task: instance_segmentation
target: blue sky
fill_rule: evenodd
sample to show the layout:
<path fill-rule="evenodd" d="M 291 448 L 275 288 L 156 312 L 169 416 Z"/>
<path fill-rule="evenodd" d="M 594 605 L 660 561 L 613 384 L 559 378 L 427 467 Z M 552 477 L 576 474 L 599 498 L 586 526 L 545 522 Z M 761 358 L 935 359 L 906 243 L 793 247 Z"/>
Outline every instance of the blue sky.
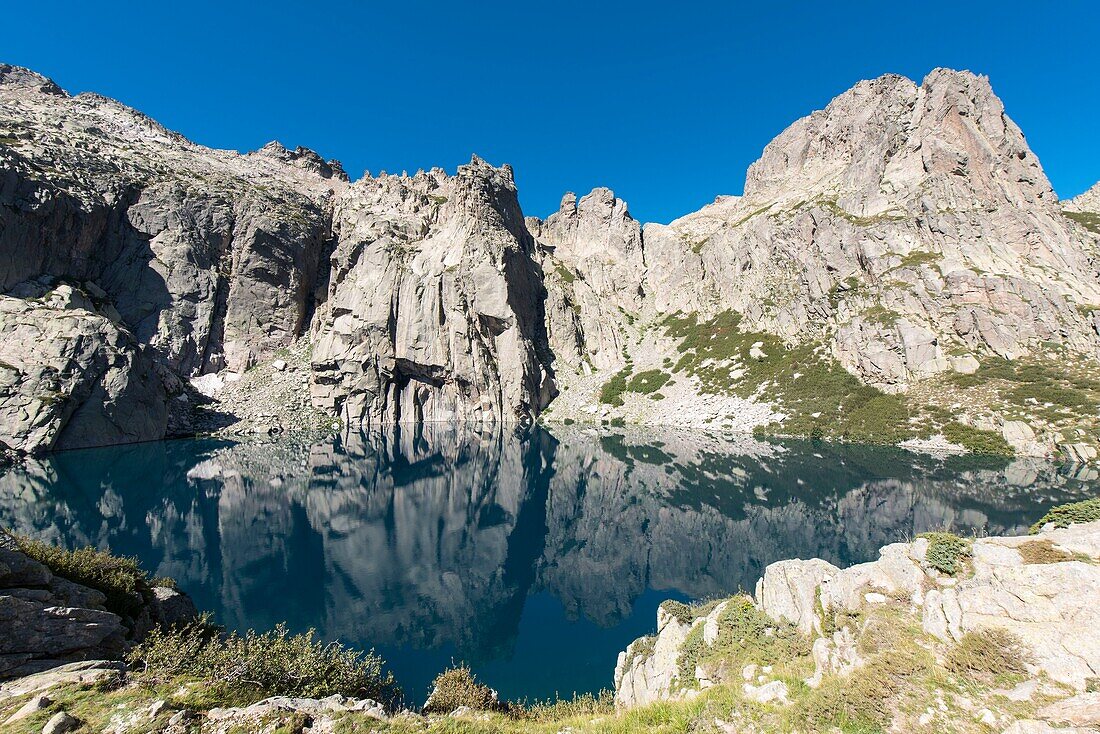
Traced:
<path fill-rule="evenodd" d="M 350 174 L 443 166 L 450 171 L 474 152 L 496 164 L 513 164 L 525 213 L 544 216 L 555 210 L 563 192 L 609 186 L 628 202 L 637 219 L 665 222 L 725 194 L 741 193 L 745 170 L 772 137 L 859 80 L 894 71 L 918 80 L 937 65 L 987 73 L 1063 198 L 1078 194 L 1100 178 L 1100 56 L 1097 52 L 1098 2 L 738 3 L 576 2 L 315 2 L 38 2 L 9 3 L 0 26 L 0 60 L 40 70 L 71 92 L 95 91 L 121 100 L 204 145 L 251 150 L 274 138 L 342 160 Z"/>

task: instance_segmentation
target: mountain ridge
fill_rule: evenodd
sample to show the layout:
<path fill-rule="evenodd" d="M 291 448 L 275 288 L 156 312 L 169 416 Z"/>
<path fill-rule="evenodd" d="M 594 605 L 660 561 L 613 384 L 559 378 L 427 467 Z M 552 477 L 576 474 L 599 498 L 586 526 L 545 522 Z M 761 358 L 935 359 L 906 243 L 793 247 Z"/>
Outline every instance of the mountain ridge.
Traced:
<path fill-rule="evenodd" d="M 189 381 L 208 375 L 216 410 L 234 413 L 215 393 L 250 369 L 271 364 L 303 338 L 312 344 L 308 362 L 290 366 L 307 383 L 319 425 L 371 431 L 394 421 L 530 422 L 534 419 L 666 423 L 892 442 L 911 440 L 966 447 L 945 434 L 997 433 L 1018 452 L 1093 458 L 1098 425 L 1076 403 L 1068 415 L 1033 416 L 1015 395 L 1021 372 L 1072 361 L 1076 383 L 1051 386 L 1099 397 L 1100 291 L 1090 193 L 1062 203 L 985 77 L 937 68 L 919 84 L 894 74 L 864 81 L 779 133 L 747 171 L 743 197 L 725 197 L 667 224 L 640 224 L 609 188 L 563 198 L 559 211 L 544 219 L 522 216 L 510 166 L 495 168 L 476 157 L 456 171 L 348 178 L 338 162 L 274 142 L 247 154 L 201 147 L 126 106 L 95 94 L 69 95 L 29 69 L 0 65 L 0 269 L 5 313 L 24 313 L 30 298 L 51 306 L 50 315 L 86 320 L 100 334 L 108 323 L 134 338 L 120 358 L 154 363 L 138 391 L 166 404 L 164 415 L 126 441 L 204 430 L 211 409 Z M 19 452 L 97 443 L 96 435 L 62 437 L 75 410 L 101 416 L 94 424 L 122 425 L 129 401 L 104 385 L 104 347 L 74 356 L 70 339 L 49 332 L 40 340 L 0 316 L 0 334 L 17 335 L 0 354 L 0 412 L 11 418 L 0 441 Z M 974 410 L 951 408 L 962 378 L 993 367 L 1005 373 Z M 233 399 L 263 401 L 262 385 Z"/>

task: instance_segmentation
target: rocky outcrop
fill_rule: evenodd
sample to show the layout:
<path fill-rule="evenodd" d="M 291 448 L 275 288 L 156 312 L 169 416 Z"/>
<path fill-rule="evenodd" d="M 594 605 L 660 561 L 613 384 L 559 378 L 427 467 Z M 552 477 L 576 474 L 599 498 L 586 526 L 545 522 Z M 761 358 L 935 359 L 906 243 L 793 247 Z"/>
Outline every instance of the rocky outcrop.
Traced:
<path fill-rule="evenodd" d="M 52 668 L 67 662 L 103 659 L 118 659 L 154 625 L 187 623 L 197 617 L 197 612 L 187 596 L 173 589 L 157 588 L 137 615 L 125 617 L 107 609 L 108 597 L 102 592 L 73 582 L 53 573 L 45 566 L 21 552 L 4 536 L 0 536 L 0 680 L 23 676 Z M 73 671 L 84 671 L 78 665 Z"/>
<path fill-rule="evenodd" d="M 923 624 L 925 631 L 941 639 L 958 641 L 968 632 L 992 626 L 1008 630 L 1022 639 L 1034 656 L 1032 663 L 1054 680 L 1083 692 L 1090 679 L 1100 678 L 1100 642 L 1090 633 L 1100 622 L 1100 566 L 1095 564 L 1100 555 L 1100 524 L 1093 523 L 1044 533 L 1038 539 L 1031 537 L 978 539 L 973 544 L 973 574 L 956 585 L 927 592 L 923 599 Z M 1046 547 L 1060 562 L 1039 564 L 1029 561 L 1030 555 L 1020 551 L 1038 544 Z"/>
<path fill-rule="evenodd" d="M 0 412 L 5 418 L 0 425 L 0 443 L 24 453 L 40 448 L 61 449 L 143 441 L 164 437 L 168 422 L 167 387 L 149 353 L 119 321 L 110 305 L 99 311 L 90 296 L 64 283 L 51 288 L 47 283 L 27 283 L 15 291 L 22 297 L 0 296 Z"/>
<path fill-rule="evenodd" d="M 1076 197 L 1066 202 L 1064 208 L 1070 211 L 1079 212 L 1100 213 L 1100 181 L 1088 190 Z"/>
<path fill-rule="evenodd" d="M 495 169 L 476 158 L 450 177 L 438 169 L 412 176 L 367 177 L 350 187 L 336 204 L 333 232 L 338 244 L 332 255 L 327 298 L 318 313 L 313 330 L 314 405 L 337 416 L 351 429 L 371 429 L 385 423 L 451 421 L 530 423 L 554 395 L 549 348 L 545 336 L 542 286 L 532 255 L 533 243 L 523 223 L 510 168 Z"/>
<path fill-rule="evenodd" d="M 820 686 L 824 676 L 850 676 L 862 666 L 865 646 L 856 645 L 857 638 L 876 624 L 876 615 L 893 599 L 904 610 L 901 617 L 884 617 L 886 625 L 909 625 L 906 615 L 917 619 L 931 642 L 960 643 L 967 634 L 993 629 L 1008 632 L 1021 645 L 1029 676 L 1082 694 L 1039 711 L 1040 718 L 1072 724 L 1092 723 L 1095 701 L 1083 692 L 1100 674 L 1100 650 L 1093 636 L 1100 601 L 1100 521 L 1060 529 L 1045 529 L 1037 536 L 979 538 L 973 541 L 966 556 L 966 569 L 956 577 L 939 571 L 942 560 L 932 560 L 929 539 L 884 546 L 878 560 L 841 569 L 817 559 L 783 561 L 769 566 L 758 583 L 753 604 L 777 624 L 813 638 L 814 675 L 806 681 L 812 687 Z M 703 645 L 712 645 L 723 622 L 725 603 L 699 616 L 658 613 L 656 638 L 639 639 L 620 654 L 615 676 L 617 704 L 626 708 L 659 700 L 695 695 L 700 687 L 714 686 L 732 672 L 695 667 L 695 675 L 686 677 L 682 661 L 691 631 L 701 627 Z M 836 624 L 837 613 L 863 620 L 854 626 Z"/>
<path fill-rule="evenodd" d="M 557 212 L 544 221 L 528 217 L 527 223 L 537 242 L 548 295 L 546 310 L 547 330 L 555 359 L 572 371 L 591 372 L 592 368 L 617 369 L 622 366 L 627 343 L 621 331 L 624 314 L 638 313 L 644 301 L 643 279 L 646 271 L 641 225 L 631 217 L 625 203 L 606 188 L 598 188 L 578 200 L 575 194 L 566 194 Z"/>

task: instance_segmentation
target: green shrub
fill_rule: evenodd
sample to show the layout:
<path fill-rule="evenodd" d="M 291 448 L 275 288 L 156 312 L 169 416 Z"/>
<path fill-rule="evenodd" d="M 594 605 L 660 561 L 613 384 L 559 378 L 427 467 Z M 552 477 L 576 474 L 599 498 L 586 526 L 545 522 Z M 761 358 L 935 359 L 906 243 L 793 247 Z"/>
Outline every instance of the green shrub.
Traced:
<path fill-rule="evenodd" d="M 632 379 L 628 382 L 627 390 L 633 392 L 644 394 L 650 394 L 654 393 L 666 384 L 672 376 L 658 369 L 652 369 L 640 372 L 634 375 Z"/>
<path fill-rule="evenodd" d="M 627 381 L 632 373 L 632 367 L 628 366 L 615 374 L 602 386 L 599 398 L 600 402 L 615 406 L 622 406 L 624 401 L 622 395 L 627 389 Z"/>
<path fill-rule="evenodd" d="M 226 692 L 232 699 L 243 702 L 275 695 L 321 697 L 336 694 L 360 698 L 369 698 L 390 706 L 400 694 L 391 674 L 383 670 L 384 662 L 379 656 L 350 649 L 338 643 L 323 643 L 315 639 L 314 630 L 293 636 L 282 623 L 270 632 L 220 635 L 204 620 L 178 629 L 155 628 L 128 656 L 127 661 L 145 682 L 159 683 L 182 678 L 202 682 L 214 688 L 233 688 Z"/>
<path fill-rule="evenodd" d="M 660 609 L 674 618 L 683 625 L 689 623 L 696 617 L 690 605 L 674 600 L 666 600 L 660 604 Z"/>
<path fill-rule="evenodd" d="M 967 676 L 975 673 L 997 675 L 1020 674 L 1025 673 L 1028 653 L 1021 640 L 1005 629 L 989 628 L 966 633 L 955 647 L 950 650 L 946 659 L 946 667 L 954 673 Z"/>
<path fill-rule="evenodd" d="M 1066 504 L 1052 508 L 1038 521 L 1029 529 L 1032 534 L 1036 533 L 1049 523 L 1060 529 L 1076 523 L 1085 523 L 1100 520 L 1100 497 L 1079 502 Z"/>
<path fill-rule="evenodd" d="M 990 454 L 1010 456 L 1014 454 L 1014 451 L 1001 435 L 994 432 L 979 429 L 956 422 L 949 422 L 943 426 L 942 431 L 945 438 L 949 441 L 963 446 L 970 451 L 979 454 Z"/>
<path fill-rule="evenodd" d="M 449 714 L 459 707 L 464 706 L 477 711 L 507 711 L 508 705 L 498 700 L 496 692 L 478 680 L 471 670 L 464 664 L 444 671 L 435 678 L 431 692 L 421 711 L 426 714 L 431 713 Z"/>
<path fill-rule="evenodd" d="M 929 543 L 925 560 L 929 566 L 949 575 L 955 575 L 960 569 L 965 560 L 971 556 L 971 542 L 949 532 L 929 532 L 918 535 L 918 537 L 927 539 Z"/>
<path fill-rule="evenodd" d="M 153 585 L 169 586 L 168 580 L 160 579 L 154 584 L 142 568 L 136 558 L 116 556 L 89 546 L 72 551 L 22 536 L 10 535 L 18 549 L 31 558 L 46 566 L 54 574 L 68 580 L 100 591 L 107 597 L 106 604 L 107 609 L 124 617 L 131 617 L 139 613 Z"/>

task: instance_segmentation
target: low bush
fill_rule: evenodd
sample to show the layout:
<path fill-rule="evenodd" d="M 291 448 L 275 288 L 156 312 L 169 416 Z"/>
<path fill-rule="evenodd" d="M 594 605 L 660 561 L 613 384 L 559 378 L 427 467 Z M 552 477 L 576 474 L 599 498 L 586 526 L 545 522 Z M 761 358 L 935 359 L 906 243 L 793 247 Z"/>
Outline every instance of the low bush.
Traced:
<path fill-rule="evenodd" d="M 959 675 L 987 674 L 996 676 L 1025 673 L 1028 654 L 1020 639 L 1006 630 L 990 628 L 966 633 L 955 647 L 951 649 L 946 658 L 946 668 Z"/>
<path fill-rule="evenodd" d="M 948 575 L 955 575 L 961 568 L 966 559 L 971 556 L 971 542 L 950 532 L 930 532 L 918 535 L 919 538 L 927 539 L 929 543 L 925 560 L 928 565 Z"/>
<path fill-rule="evenodd" d="M 129 655 L 127 661 L 144 681 L 158 683 L 179 679 L 199 681 L 215 688 L 227 688 L 227 699 L 243 703 L 274 695 L 320 697 L 336 694 L 374 700 L 391 706 L 400 695 L 391 673 L 384 671 L 384 661 L 372 651 L 365 653 L 348 648 L 338 643 L 323 643 L 315 639 L 313 630 L 300 634 L 291 634 L 283 624 L 271 631 L 221 634 L 204 620 L 197 623 L 174 629 L 155 628 Z"/>
<path fill-rule="evenodd" d="M 1039 532 L 1045 525 L 1052 524 L 1056 527 L 1063 528 L 1076 523 L 1084 523 L 1100 520 L 1100 496 L 1089 500 L 1057 506 L 1048 511 L 1043 517 L 1032 526 L 1030 530 L 1032 534 Z"/>
<path fill-rule="evenodd" d="M 460 665 L 444 671 L 437 676 L 433 682 L 432 690 L 422 709 L 423 714 L 448 714 L 461 707 L 467 707 L 476 711 L 508 711 L 508 705 L 498 700 L 496 692 L 478 680 L 468 666 Z"/>
<path fill-rule="evenodd" d="M 1014 451 L 1001 435 L 994 432 L 979 429 L 956 422 L 949 422 L 943 426 L 942 433 L 947 440 L 953 443 L 961 445 L 971 452 L 981 454 L 989 454 L 1009 456 L 1013 455 Z"/>
<path fill-rule="evenodd" d="M 624 401 L 622 395 L 627 389 L 627 383 L 628 379 L 632 373 L 632 368 L 628 366 L 614 375 L 602 386 L 599 398 L 601 403 L 608 404 L 614 406 L 622 406 Z"/>
<path fill-rule="evenodd" d="M 72 551 L 22 536 L 9 534 L 16 547 L 29 557 L 46 566 L 54 574 L 68 580 L 102 592 L 107 597 L 106 604 L 107 609 L 124 617 L 131 617 L 139 613 L 153 585 L 167 586 L 171 585 L 167 579 L 158 579 L 155 584 L 140 566 L 136 558 L 116 556 L 89 546 Z"/>
<path fill-rule="evenodd" d="M 640 372 L 634 375 L 630 380 L 627 387 L 628 391 L 644 394 L 650 394 L 654 393 L 666 384 L 672 376 L 659 369 L 652 369 Z"/>

